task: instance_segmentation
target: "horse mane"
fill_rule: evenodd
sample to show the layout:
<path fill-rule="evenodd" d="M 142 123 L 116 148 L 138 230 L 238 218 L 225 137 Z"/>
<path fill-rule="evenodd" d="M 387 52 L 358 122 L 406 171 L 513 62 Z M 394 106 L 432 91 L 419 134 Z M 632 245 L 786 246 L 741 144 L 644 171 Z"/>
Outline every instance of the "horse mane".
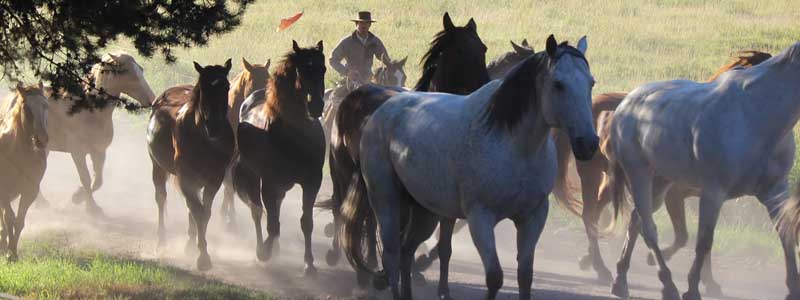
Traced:
<path fill-rule="evenodd" d="M 281 107 L 281 95 L 294 93 L 297 76 L 296 68 L 293 61 L 296 54 L 296 52 L 292 51 L 284 56 L 282 60 L 277 66 L 274 72 L 270 77 L 267 84 L 268 88 L 267 89 L 266 102 L 264 106 L 264 112 L 267 117 L 277 118 L 283 111 L 281 111 L 287 107 Z"/>
<path fill-rule="evenodd" d="M 772 57 L 769 53 L 752 50 L 738 52 L 736 57 L 728 64 L 723 66 L 713 75 L 706 82 L 711 82 L 717 79 L 721 75 L 726 72 L 732 69 L 739 67 L 749 67 L 757 65 L 763 62 Z"/>
<path fill-rule="evenodd" d="M 537 53 L 519 63 L 507 73 L 500 86 L 492 96 L 483 116 L 488 128 L 499 127 L 511 130 L 520 123 L 524 115 L 532 109 L 532 103 L 539 102 L 535 84 L 531 84 L 539 75 L 540 71 L 557 62 L 560 57 L 567 54 L 586 59 L 581 52 L 566 42 L 563 42 L 557 46 L 558 51 L 555 58 L 551 60 L 546 51 Z"/>
<path fill-rule="evenodd" d="M 435 35 L 433 40 L 430 43 L 430 48 L 423 56 L 421 60 L 423 72 L 421 77 L 413 90 L 420 91 L 426 91 L 429 89 L 432 78 L 436 71 L 438 66 L 437 62 L 451 36 L 447 30 L 443 29 Z"/>
<path fill-rule="evenodd" d="M 0 135 L 10 135 L 15 141 L 19 136 L 19 130 L 22 128 L 25 121 L 24 110 L 24 105 L 25 95 L 35 92 L 40 90 L 38 85 L 27 85 L 14 89 L 15 92 L 6 96 L 4 100 L 4 105 L 0 119 Z"/>

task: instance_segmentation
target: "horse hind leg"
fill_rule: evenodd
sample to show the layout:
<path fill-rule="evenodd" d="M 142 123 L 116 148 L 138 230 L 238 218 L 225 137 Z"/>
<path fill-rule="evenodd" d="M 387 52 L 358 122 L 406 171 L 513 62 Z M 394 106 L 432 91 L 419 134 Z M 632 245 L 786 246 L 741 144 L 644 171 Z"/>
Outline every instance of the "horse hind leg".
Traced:
<path fill-rule="evenodd" d="M 400 265 L 401 277 L 402 299 L 412 299 L 412 293 L 411 273 L 413 268 L 414 254 L 419 245 L 429 238 L 436 228 L 439 219 L 440 218 L 417 204 L 412 204 L 402 244 Z M 439 298 L 443 300 L 448 298 Z"/>
<path fill-rule="evenodd" d="M 72 199 L 73 203 L 78 204 L 86 201 L 86 208 L 88 213 L 92 216 L 98 217 L 103 216 L 103 212 L 93 199 L 91 177 L 87 166 L 86 155 L 87 154 L 71 153 L 72 158 L 77 170 L 82 185 L 73 193 Z"/>
<path fill-rule="evenodd" d="M 779 234 L 781 245 L 784 253 L 786 273 L 786 283 L 789 293 L 786 298 L 788 300 L 800 300 L 800 276 L 798 272 L 797 257 L 795 239 L 787 234 Z M 758 195 L 758 199 L 766 208 L 773 223 L 778 224 L 780 213 L 784 205 L 789 201 L 800 201 L 794 197 L 790 199 L 788 193 L 788 181 L 785 179 L 778 183 L 767 193 L 763 195 Z"/>
<path fill-rule="evenodd" d="M 581 181 L 581 186 L 583 205 L 582 218 L 587 236 L 588 242 L 588 254 L 580 260 L 580 265 L 581 269 L 585 270 L 592 266 L 597 273 L 598 279 L 607 284 L 613 280 L 610 270 L 606 266 L 603 260 L 598 242 L 599 230 L 599 218 L 607 202 L 607 193 L 601 192 L 602 172 L 602 166 L 593 160 L 588 163 L 578 163 L 577 165 Z"/>
<path fill-rule="evenodd" d="M 165 214 L 165 206 L 167 194 L 166 187 L 168 176 L 167 172 L 159 166 L 153 161 L 152 179 L 155 191 L 155 200 L 158 207 L 157 251 L 160 252 L 165 247 L 166 243 Z"/>
<path fill-rule="evenodd" d="M 706 258 L 710 253 L 713 241 L 714 230 L 719 217 L 720 211 L 724 197 L 724 193 L 710 189 L 704 189 L 700 200 L 699 209 L 699 215 L 698 234 L 696 246 L 696 255 L 691 267 L 688 278 L 689 284 L 689 289 L 683 296 L 683 300 L 700 300 L 701 298 L 698 286 L 701 278 L 701 272 L 706 262 Z"/>
<path fill-rule="evenodd" d="M 668 191 L 664 202 L 674 230 L 674 241 L 670 246 L 662 250 L 666 260 L 670 260 L 672 256 L 683 247 L 685 247 L 688 241 L 688 232 L 686 223 L 685 206 L 685 200 L 690 194 L 689 190 L 678 187 L 671 187 Z M 652 266 L 656 264 L 655 260 L 652 253 L 648 254 L 647 263 Z"/>

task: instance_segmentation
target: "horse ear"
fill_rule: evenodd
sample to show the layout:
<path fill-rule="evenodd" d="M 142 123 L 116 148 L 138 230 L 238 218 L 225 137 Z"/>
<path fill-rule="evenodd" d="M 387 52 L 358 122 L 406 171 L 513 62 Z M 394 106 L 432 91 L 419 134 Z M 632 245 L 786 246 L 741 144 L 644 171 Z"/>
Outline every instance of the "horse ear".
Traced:
<path fill-rule="evenodd" d="M 271 64 L 271 60 L 269 59 L 268 59 L 265 64 L 264 63 L 266 69 L 268 70 Z"/>
<path fill-rule="evenodd" d="M 470 18 L 466 26 L 468 28 L 475 32 L 477 32 L 477 25 L 473 18 Z"/>
<path fill-rule="evenodd" d="M 193 61 L 194 67 L 197 72 L 201 74 L 203 73 L 204 69 L 202 66 L 197 63 L 198 62 Z"/>
<path fill-rule="evenodd" d="M 295 40 L 291 41 L 293 42 L 293 48 L 294 52 L 299 52 L 300 50 L 300 48 L 298 44 Z"/>
<path fill-rule="evenodd" d="M 407 60 L 408 56 L 405 57 L 396 64 L 401 68 L 403 68 Z"/>
<path fill-rule="evenodd" d="M 317 44 L 316 48 L 317 48 L 318 51 L 322 52 L 323 50 L 323 42 L 321 39 Z"/>
<path fill-rule="evenodd" d="M 557 42 L 552 33 L 547 39 L 546 44 L 546 51 L 548 55 L 552 58 L 554 58 L 556 53 L 557 46 Z"/>
<path fill-rule="evenodd" d="M 443 23 L 445 31 L 451 31 L 455 29 L 455 26 L 452 21 L 450 17 L 448 12 L 445 12 L 444 16 L 443 17 Z"/>
<path fill-rule="evenodd" d="M 532 49 L 528 43 L 527 39 L 523 39 L 522 43 L 520 44 L 525 47 L 530 48 Z"/>
<path fill-rule="evenodd" d="M 226 73 L 230 71 L 231 67 L 232 67 L 231 58 L 228 58 L 225 63 L 224 66 Z"/>
<path fill-rule="evenodd" d="M 245 70 L 252 73 L 253 71 L 253 67 L 243 56 L 242 59 L 242 64 Z"/>
<path fill-rule="evenodd" d="M 24 86 L 25 85 L 21 82 L 17 82 L 15 86 L 15 89 L 20 92 L 23 90 Z"/>
<path fill-rule="evenodd" d="M 588 44 L 586 36 L 582 36 L 578 42 L 577 47 L 578 50 L 585 55 L 588 47 Z"/>
<path fill-rule="evenodd" d="M 519 54 L 521 54 L 527 52 L 529 52 L 523 47 L 518 45 L 512 41 L 510 41 L 511 44 L 514 51 L 515 52 Z"/>
<path fill-rule="evenodd" d="M 44 86 L 42 81 L 38 81 L 37 85 L 38 85 L 39 90 L 44 91 Z"/>

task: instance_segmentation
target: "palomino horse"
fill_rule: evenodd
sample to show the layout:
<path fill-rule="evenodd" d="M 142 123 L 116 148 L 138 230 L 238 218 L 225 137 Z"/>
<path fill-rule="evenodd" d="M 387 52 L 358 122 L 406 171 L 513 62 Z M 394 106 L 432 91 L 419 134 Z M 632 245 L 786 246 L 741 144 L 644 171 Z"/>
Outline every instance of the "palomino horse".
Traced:
<path fill-rule="evenodd" d="M 228 119 L 235 137 L 237 136 L 237 130 L 239 122 L 239 114 L 241 106 L 245 99 L 256 90 L 260 90 L 265 88 L 269 77 L 269 69 L 271 62 L 269 59 L 264 65 L 256 64 L 250 64 L 246 59 L 242 58 L 243 71 L 236 76 L 233 80 L 228 95 Z M 229 230 L 235 229 L 235 205 L 233 199 L 235 190 L 232 184 L 232 165 L 226 174 L 225 180 L 223 182 L 224 187 L 223 192 L 223 201 L 221 209 L 221 214 Z M 234 156 L 238 156 L 238 147 L 235 149 Z"/>
<path fill-rule="evenodd" d="M 766 207 L 772 220 L 776 220 L 789 196 L 788 175 L 795 158 L 795 144 L 792 130 L 800 117 L 800 68 L 800 41 L 779 54 L 751 68 L 728 71 L 709 84 L 680 80 L 646 84 L 634 90 L 621 102 L 607 126 L 610 136 L 603 146 L 603 152 L 608 159 L 608 188 L 617 212 L 623 200 L 625 185 L 630 189 L 634 204 L 623 253 L 617 265 L 617 277 L 612 288 L 614 295 L 628 297 L 627 276 L 631 254 L 640 230 L 645 242 L 657 261 L 664 300 L 680 299 L 663 255 L 658 246 L 657 229 L 652 215 L 653 209 L 661 204 L 664 193 L 673 184 L 700 190 L 699 215 L 696 254 L 688 276 L 689 289 L 683 296 L 683 300 L 701 299 L 698 287 L 704 262 L 712 247 L 714 231 L 723 201 L 744 195 L 754 195 Z M 800 287 L 793 240 L 785 235 L 781 237 L 787 271 L 788 299 L 800 299 Z"/>
<path fill-rule="evenodd" d="M 577 49 L 563 43 L 559 46 L 552 35 L 547 39 L 546 50 L 525 60 L 510 71 L 504 79 L 491 82 L 468 96 L 412 92 L 395 95 L 377 109 L 363 127 L 360 145 L 360 167 L 352 174 L 357 186 L 345 200 L 343 237 L 347 255 L 362 269 L 368 268 L 361 257 L 361 233 L 352 231 L 365 215 L 374 213 L 378 220 L 383 248 L 383 265 L 394 299 L 411 299 L 411 270 L 414 252 L 419 244 L 430 236 L 440 218 L 466 218 L 476 247 L 484 264 L 488 289 L 487 299 L 494 299 L 502 284 L 503 276 L 495 248 L 494 227 L 499 220 L 511 218 L 517 227 L 519 299 L 530 299 L 533 273 L 533 254 L 547 216 L 549 194 L 556 176 L 555 150 L 549 131 L 554 127 L 568 131 L 578 159 L 590 159 L 599 144 L 593 127 L 590 108 L 593 79 L 584 56 L 587 46 L 585 39 L 581 39 Z"/>
<path fill-rule="evenodd" d="M 169 174 L 175 175 L 180 189 L 189 209 L 189 240 L 186 246 L 187 254 L 193 250 L 192 244 L 196 241 L 200 254 L 197 260 L 198 269 L 204 271 L 213 267 L 207 249 L 206 232 L 214 197 L 219 189 L 233 155 L 235 142 L 232 130 L 227 118 L 227 97 L 229 86 L 227 76 L 232 64 L 229 58 L 222 67 L 217 65 L 203 67 L 195 62 L 194 66 L 199 75 L 198 82 L 194 85 L 182 85 L 167 89 L 154 103 L 147 132 L 148 149 L 153 165 L 153 173 L 152 177 L 155 188 L 155 197 L 158 207 L 158 244 L 161 249 L 165 241 L 164 214 L 164 206 L 166 199 L 166 182 Z M 198 196 L 202 189 L 202 199 Z"/>
<path fill-rule="evenodd" d="M 523 39 L 520 45 L 519 45 L 510 40 L 512 47 L 512 51 L 509 51 L 500 55 L 486 65 L 491 80 L 498 79 L 503 77 L 517 64 L 527 58 L 535 54 L 534 49 L 528 44 L 527 39 Z"/>
<path fill-rule="evenodd" d="M 50 97 L 48 132 L 50 139 L 48 150 L 70 153 L 79 174 L 81 185 L 72 196 L 73 202 L 78 203 L 85 201 L 88 212 L 94 215 L 102 215 L 102 210 L 95 201 L 93 194 L 103 185 L 103 171 L 106 155 L 106 150 L 112 142 L 114 129 L 113 122 L 114 104 L 93 110 L 82 110 L 73 114 L 69 114 L 76 97 L 65 93 L 52 93 Z M 88 79 L 95 83 L 95 88 L 101 89 L 107 94 L 113 97 L 118 97 L 122 94 L 130 96 L 144 106 L 150 106 L 155 96 L 143 75 L 143 69 L 130 55 L 123 53 L 110 53 L 102 57 L 101 62 L 93 66 Z M 94 178 L 90 175 L 87 165 L 86 155 L 91 156 Z"/>
<path fill-rule="evenodd" d="M 250 95 L 242 105 L 238 130 L 238 141 L 240 156 L 234 164 L 234 184 L 240 197 L 249 204 L 256 231 L 256 252 L 259 260 L 269 260 L 278 250 L 278 239 L 280 232 L 280 207 L 286 192 L 296 184 L 300 184 L 303 189 L 301 227 L 305 240 L 305 274 L 310 275 L 316 273 L 311 248 L 311 236 L 313 228 L 313 209 L 322 180 L 322 171 L 325 155 L 325 142 L 323 130 L 318 119 L 322 112 L 323 106 L 325 63 L 322 40 L 315 47 L 301 48 L 293 40 L 293 50 L 287 54 L 272 76 L 266 90 L 260 90 Z M 265 208 L 267 213 L 267 240 L 262 238 L 261 217 Z"/>
<path fill-rule="evenodd" d="M 561 204 L 565 204 L 570 211 L 582 217 L 589 242 L 587 255 L 580 260 L 581 269 L 587 269 L 592 266 L 601 280 L 610 283 L 612 279 L 611 273 L 605 265 L 600 252 L 598 241 L 599 236 L 604 235 L 598 229 L 598 223 L 601 214 L 610 199 L 606 197 L 598 198 L 604 172 L 607 166 L 607 159 L 600 151 L 589 161 L 576 163 L 577 172 L 581 181 L 582 201 L 573 197 L 567 175 L 569 165 L 571 149 L 566 137 L 560 133 L 556 133 L 556 141 L 559 172 L 554 189 L 554 194 Z M 675 253 L 687 243 L 688 237 L 684 207 L 684 199 L 690 196 L 699 196 L 696 192 L 684 187 L 674 186 L 666 193 L 665 204 L 673 225 L 675 234 L 675 239 L 671 245 L 663 250 L 664 257 L 668 260 Z M 595 125 L 602 142 L 608 138 L 607 132 L 600 131 L 602 124 L 609 121 L 618 105 L 626 95 L 625 93 L 605 93 L 593 98 L 592 109 Z M 705 82 L 713 82 L 720 75 L 732 69 L 740 67 L 749 67 L 759 64 L 772 56 L 768 53 L 753 51 L 744 51 L 732 62 L 722 67 Z M 709 294 L 721 294 L 720 288 L 711 275 L 710 270 L 710 255 L 703 276 L 703 281 L 707 288 Z M 654 265 L 653 259 L 649 256 L 648 263 Z M 609 224 L 605 231 L 612 228 L 614 224 Z"/>
<path fill-rule="evenodd" d="M 489 80 L 485 62 L 486 48 L 477 33 L 477 26 L 473 19 L 469 19 L 466 26 L 456 27 L 446 12 L 443 17 L 443 30 L 436 35 L 423 59 L 423 74 L 416 86 L 417 91 L 433 91 L 455 93 L 464 93 L 464 91 L 474 91 Z M 339 224 L 340 209 L 345 195 L 350 186 L 353 171 L 359 157 L 357 145 L 360 138 L 360 124 L 378 107 L 395 93 L 405 91 L 401 88 L 372 86 L 371 85 L 355 91 L 343 100 L 341 110 L 336 117 L 336 124 L 347 123 L 344 127 L 352 130 L 332 136 L 331 150 L 329 158 L 331 175 L 333 183 L 333 196 L 327 207 L 332 208 L 335 223 Z M 377 264 L 375 219 L 371 216 L 366 214 L 363 225 L 370 229 L 364 230 L 369 246 L 367 247 L 369 260 L 373 264 Z M 448 295 L 447 280 L 448 262 L 443 262 L 440 266 L 439 292 L 443 295 Z M 339 239 L 335 235 L 333 249 L 327 254 L 328 264 L 335 264 L 340 254 Z M 359 272 L 359 281 L 364 284 L 364 273 Z M 444 228 L 452 228 L 452 222 L 447 221 Z M 334 132 L 343 125 L 335 125 Z M 449 234 L 445 231 L 446 239 L 449 243 Z"/>
<path fill-rule="evenodd" d="M 2 219 L 2 230 L 0 234 L 0 252 L 9 251 L 8 260 L 13 262 L 18 260 L 17 248 L 21 232 L 24 226 L 27 210 L 36 198 L 40 190 L 40 183 L 44 175 L 47 163 L 48 134 L 47 129 L 48 103 L 41 84 L 30 86 L 17 85 L 13 94 L 9 95 L 4 102 L 6 106 L 2 111 L 0 122 L 0 171 L 0 204 L 0 219 Z M 12 203 L 18 196 L 20 200 L 16 216 L 13 210 Z"/>

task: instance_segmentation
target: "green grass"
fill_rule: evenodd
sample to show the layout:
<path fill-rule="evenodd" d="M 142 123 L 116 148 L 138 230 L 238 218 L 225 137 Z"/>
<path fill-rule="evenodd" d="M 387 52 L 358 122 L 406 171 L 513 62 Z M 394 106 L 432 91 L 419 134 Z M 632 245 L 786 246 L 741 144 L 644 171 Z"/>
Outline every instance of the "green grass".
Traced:
<path fill-rule="evenodd" d="M 25 241 L 19 253 L 24 253 L 22 260 L 16 263 L 10 263 L 0 260 L 0 292 L 11 294 L 27 299 L 176 299 L 184 300 L 223 299 L 247 300 L 254 299 L 272 299 L 269 295 L 224 283 L 193 274 L 176 268 L 161 266 L 154 262 L 128 257 L 111 256 L 96 249 L 86 248 L 76 248 L 69 246 L 66 235 L 57 233 L 43 236 L 33 240 Z"/>

